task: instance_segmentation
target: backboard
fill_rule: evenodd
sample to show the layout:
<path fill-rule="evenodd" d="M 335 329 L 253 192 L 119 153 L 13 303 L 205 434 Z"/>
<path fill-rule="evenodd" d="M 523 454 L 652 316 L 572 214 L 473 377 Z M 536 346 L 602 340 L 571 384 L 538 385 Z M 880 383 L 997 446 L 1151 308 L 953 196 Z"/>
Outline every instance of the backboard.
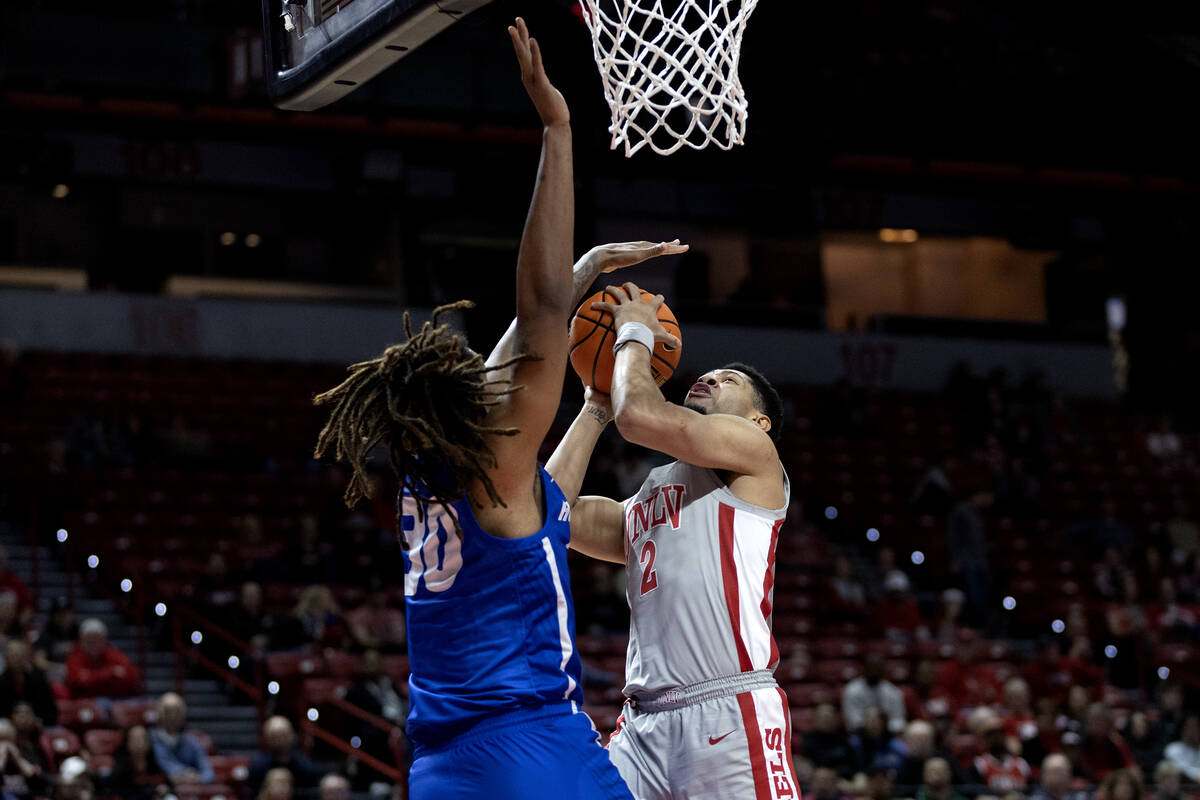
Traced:
<path fill-rule="evenodd" d="M 314 110 L 341 98 L 467 14 L 487 4 L 491 0 L 262 0 L 269 97 L 277 107 L 292 110 Z"/>

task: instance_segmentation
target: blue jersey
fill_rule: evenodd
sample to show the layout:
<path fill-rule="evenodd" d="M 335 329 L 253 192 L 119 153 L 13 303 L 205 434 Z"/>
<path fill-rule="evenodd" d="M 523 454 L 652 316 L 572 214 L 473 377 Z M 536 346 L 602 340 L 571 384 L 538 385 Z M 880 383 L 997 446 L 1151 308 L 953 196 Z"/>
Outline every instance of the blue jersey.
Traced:
<path fill-rule="evenodd" d="M 439 746 L 492 714 L 523 708 L 536 709 L 551 703 L 584 702 L 580 682 L 581 662 L 574 643 L 575 618 L 565 554 L 570 536 L 570 507 L 559 487 L 544 469 L 540 469 L 545 505 L 545 523 L 538 533 L 516 540 L 491 536 L 480 527 L 465 496 L 449 506 L 462 528 L 460 540 L 452 519 L 438 502 L 419 501 L 406 492 L 401 495 L 401 531 L 405 544 L 405 589 L 410 668 L 410 713 L 406 732 L 418 746 Z"/>

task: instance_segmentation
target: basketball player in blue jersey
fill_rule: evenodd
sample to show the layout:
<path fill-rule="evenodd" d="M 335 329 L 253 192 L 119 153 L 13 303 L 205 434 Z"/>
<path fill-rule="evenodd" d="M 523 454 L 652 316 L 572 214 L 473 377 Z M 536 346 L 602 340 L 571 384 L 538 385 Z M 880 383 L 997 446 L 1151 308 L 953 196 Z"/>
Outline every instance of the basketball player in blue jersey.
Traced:
<path fill-rule="evenodd" d="M 439 318 L 463 302 L 442 308 L 414 334 L 405 316 L 406 342 L 388 347 L 380 358 L 351 366 L 347 380 L 314 401 L 333 406 L 316 448 L 318 457 L 331 447 L 354 469 L 345 497 L 350 506 L 371 491 L 365 463 L 374 447 L 384 447 L 401 482 L 400 533 L 405 546 L 405 589 L 411 671 L 408 734 L 415 748 L 408 795 L 415 800 L 458 798 L 630 799 L 630 795 L 581 706 L 580 660 L 574 644 L 574 616 L 565 554 L 570 534 L 569 510 L 578 493 L 580 476 L 560 485 L 537 462 L 538 449 L 556 415 L 567 358 L 567 322 L 576 302 L 598 274 L 682 249 L 674 244 L 633 243 L 595 248 L 571 270 L 573 215 L 571 134 L 567 104 L 545 75 L 538 45 L 519 18 L 509 29 L 526 88 L 544 124 L 542 158 L 516 267 L 516 318 L 486 361 Z"/>

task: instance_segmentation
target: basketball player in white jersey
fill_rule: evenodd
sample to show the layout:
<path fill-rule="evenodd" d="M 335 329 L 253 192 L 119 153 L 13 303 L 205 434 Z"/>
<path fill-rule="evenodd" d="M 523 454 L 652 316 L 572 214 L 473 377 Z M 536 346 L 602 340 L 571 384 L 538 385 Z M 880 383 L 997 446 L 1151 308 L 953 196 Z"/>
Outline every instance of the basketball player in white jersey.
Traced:
<path fill-rule="evenodd" d="M 610 410 L 592 393 L 559 452 L 570 448 L 572 471 L 583 468 L 610 413 L 625 440 L 672 455 L 676 462 L 652 470 L 637 494 L 623 503 L 600 497 L 580 497 L 571 510 L 571 547 L 588 555 L 626 565 L 631 622 L 624 693 L 628 699 L 609 744 L 610 755 L 637 800 L 801 800 L 791 760 L 791 731 L 786 696 L 772 677 L 780 656 L 771 633 L 775 548 L 789 500 L 789 484 L 774 443 L 781 426 L 781 401 L 767 380 L 750 366 L 736 364 L 704 374 L 691 388 L 682 406 L 665 401 L 651 374 L 650 356 L 655 341 L 671 341 L 655 318 L 663 298 L 643 303 L 638 287 L 631 283 L 607 289 L 617 301 L 593 305 L 614 315 L 616 361 Z"/>

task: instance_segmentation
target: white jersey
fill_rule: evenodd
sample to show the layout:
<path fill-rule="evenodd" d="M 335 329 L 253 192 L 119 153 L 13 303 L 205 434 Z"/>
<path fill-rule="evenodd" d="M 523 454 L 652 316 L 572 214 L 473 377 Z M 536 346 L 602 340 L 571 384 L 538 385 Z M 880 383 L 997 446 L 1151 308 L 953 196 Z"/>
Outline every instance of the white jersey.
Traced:
<path fill-rule="evenodd" d="M 624 502 L 624 539 L 627 563 L 627 599 L 632 610 L 624 692 L 628 696 L 688 685 L 726 675 L 775 668 L 780 657 L 771 629 L 776 544 L 790 497 L 790 486 L 784 473 L 785 504 L 779 509 L 764 509 L 738 499 L 713 470 L 676 462 L 652 470 L 637 494 Z"/>

